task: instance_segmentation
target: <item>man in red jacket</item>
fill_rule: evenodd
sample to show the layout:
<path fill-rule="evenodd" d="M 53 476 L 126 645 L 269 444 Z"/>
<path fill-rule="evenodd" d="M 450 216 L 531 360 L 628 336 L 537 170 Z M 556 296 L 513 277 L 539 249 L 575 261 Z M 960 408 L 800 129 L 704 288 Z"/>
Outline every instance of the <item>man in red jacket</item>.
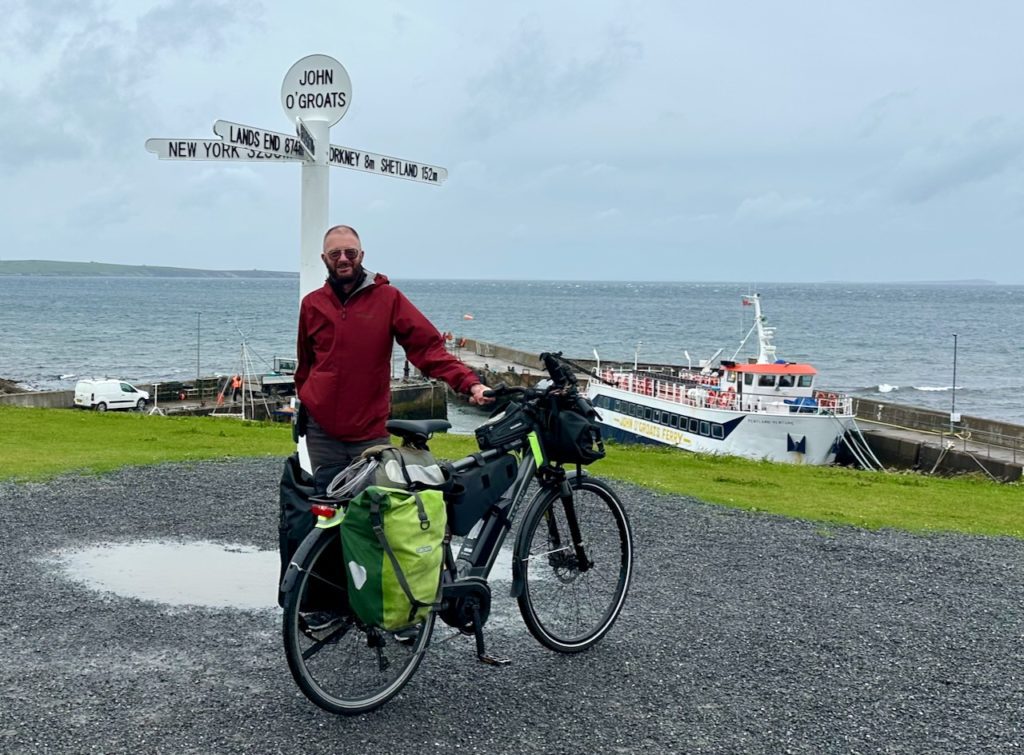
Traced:
<path fill-rule="evenodd" d="M 296 390 L 306 414 L 305 440 L 313 472 L 319 467 L 345 465 L 369 447 L 390 442 L 385 426 L 390 413 L 390 382 L 393 341 L 399 342 L 410 361 L 426 376 L 444 380 L 454 391 L 469 395 L 470 404 L 486 404 L 493 400 L 482 395 L 488 389 L 471 369 L 446 351 L 441 335 L 425 316 L 381 274 L 374 274 L 363 267 L 364 252 L 357 232 L 348 225 L 330 227 L 324 236 L 322 258 L 329 274 L 324 286 L 306 295 L 301 302 L 298 332 Z"/>

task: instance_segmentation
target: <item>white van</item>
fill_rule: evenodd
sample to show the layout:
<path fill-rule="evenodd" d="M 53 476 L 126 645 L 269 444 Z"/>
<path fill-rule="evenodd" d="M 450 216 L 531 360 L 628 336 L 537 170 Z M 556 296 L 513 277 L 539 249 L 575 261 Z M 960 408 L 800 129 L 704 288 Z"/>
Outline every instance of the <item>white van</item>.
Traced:
<path fill-rule="evenodd" d="M 106 379 L 98 380 L 86 379 L 77 382 L 75 390 L 74 406 L 84 408 L 94 408 L 98 411 L 103 412 L 109 409 L 130 409 L 135 408 L 142 410 L 149 399 L 149 393 L 138 389 L 129 383 L 113 379 Z"/>

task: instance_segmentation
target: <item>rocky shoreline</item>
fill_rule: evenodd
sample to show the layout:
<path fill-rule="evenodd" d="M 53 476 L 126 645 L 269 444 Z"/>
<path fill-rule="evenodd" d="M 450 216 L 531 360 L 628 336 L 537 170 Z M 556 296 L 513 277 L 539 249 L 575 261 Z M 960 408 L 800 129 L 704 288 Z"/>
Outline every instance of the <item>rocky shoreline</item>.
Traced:
<path fill-rule="evenodd" d="M 28 389 L 16 382 L 2 378 L 0 378 L 0 394 L 10 394 L 27 392 Z"/>

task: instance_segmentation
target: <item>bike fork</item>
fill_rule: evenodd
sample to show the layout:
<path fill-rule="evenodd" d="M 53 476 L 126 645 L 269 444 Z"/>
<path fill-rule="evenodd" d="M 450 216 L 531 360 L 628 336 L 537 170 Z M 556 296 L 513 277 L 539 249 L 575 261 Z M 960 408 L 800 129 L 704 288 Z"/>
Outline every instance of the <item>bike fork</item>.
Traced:
<path fill-rule="evenodd" d="M 583 547 L 583 540 L 577 516 L 573 495 L 568 480 L 562 480 L 560 492 L 560 498 L 564 507 L 568 526 L 579 571 L 584 573 L 594 565 L 587 557 Z M 559 540 L 553 515 L 549 521 L 549 525 L 554 540 Z"/>

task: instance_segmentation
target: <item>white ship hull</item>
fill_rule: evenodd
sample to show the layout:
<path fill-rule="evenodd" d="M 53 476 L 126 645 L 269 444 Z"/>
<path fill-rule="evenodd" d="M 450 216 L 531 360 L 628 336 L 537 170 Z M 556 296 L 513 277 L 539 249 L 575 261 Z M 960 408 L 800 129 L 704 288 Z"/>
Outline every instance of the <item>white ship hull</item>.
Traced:
<path fill-rule="evenodd" d="M 760 406 L 757 412 L 682 404 L 601 384 L 593 381 L 588 390 L 588 396 L 598 409 L 603 434 L 607 437 L 626 442 L 666 445 L 698 453 L 734 455 L 758 460 L 815 465 L 833 464 L 844 433 L 853 425 L 854 416 L 847 413 L 796 411 L 796 407 L 779 402 L 777 406 Z"/>

